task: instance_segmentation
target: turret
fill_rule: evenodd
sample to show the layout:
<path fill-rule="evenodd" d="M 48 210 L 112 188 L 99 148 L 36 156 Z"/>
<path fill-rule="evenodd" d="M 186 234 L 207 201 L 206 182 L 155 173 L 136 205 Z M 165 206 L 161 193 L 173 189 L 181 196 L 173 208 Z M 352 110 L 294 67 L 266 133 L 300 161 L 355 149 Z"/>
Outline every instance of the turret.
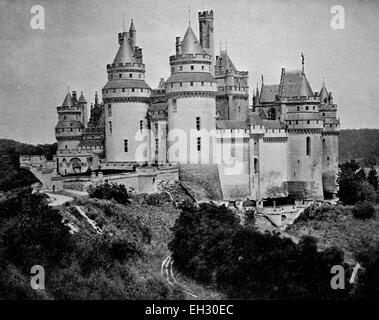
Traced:
<path fill-rule="evenodd" d="M 319 94 L 320 100 L 320 104 L 324 104 L 322 105 L 328 104 L 328 92 L 325 86 L 325 81 L 323 81 L 323 84 Z"/>
<path fill-rule="evenodd" d="M 84 96 L 83 91 L 81 91 L 81 94 L 79 98 L 78 103 L 81 109 L 82 113 L 82 123 L 85 128 L 87 127 L 88 121 L 87 104 L 87 102 Z"/>
<path fill-rule="evenodd" d="M 205 51 L 210 55 L 212 60 L 211 69 L 211 74 L 214 75 L 215 56 L 214 53 L 214 15 L 212 9 L 210 12 L 206 11 L 198 13 L 199 23 L 199 34 L 200 44 Z"/>
<path fill-rule="evenodd" d="M 133 19 L 131 19 L 131 24 L 129 29 L 129 33 L 130 41 L 133 49 L 133 51 L 136 46 L 136 30 L 134 26 Z"/>
<path fill-rule="evenodd" d="M 192 163 L 191 157 L 195 157 L 198 161 L 198 155 L 204 150 L 206 150 L 209 140 L 205 137 L 201 137 L 201 130 L 204 129 L 208 132 L 215 128 L 216 106 L 215 97 L 217 93 L 217 84 L 211 73 L 212 57 L 202 47 L 190 25 L 189 25 L 182 42 L 178 36 L 175 44 L 176 50 L 176 54 L 170 57 L 171 75 L 165 83 L 165 91 L 168 98 L 168 131 L 173 132 L 178 129 L 182 130 L 185 134 L 187 150 L 181 150 L 180 154 L 168 153 L 168 160 L 171 162 Z M 192 133 L 196 135 L 195 141 L 190 140 Z"/>
<path fill-rule="evenodd" d="M 102 90 L 105 113 L 105 127 L 106 157 L 108 161 L 117 161 L 144 162 L 149 160 L 150 154 L 150 137 L 147 138 L 147 146 L 141 154 L 141 148 L 137 148 L 143 143 L 143 134 L 149 125 L 146 117 L 149 105 L 149 101 L 151 89 L 145 82 L 145 66 L 142 61 L 142 50 L 136 46 L 135 28 L 134 27 L 133 20 L 128 32 L 119 33 L 118 38 L 120 46 L 112 63 L 107 65 L 108 81 Z M 97 104 L 97 98 L 95 98 L 95 104 Z"/>

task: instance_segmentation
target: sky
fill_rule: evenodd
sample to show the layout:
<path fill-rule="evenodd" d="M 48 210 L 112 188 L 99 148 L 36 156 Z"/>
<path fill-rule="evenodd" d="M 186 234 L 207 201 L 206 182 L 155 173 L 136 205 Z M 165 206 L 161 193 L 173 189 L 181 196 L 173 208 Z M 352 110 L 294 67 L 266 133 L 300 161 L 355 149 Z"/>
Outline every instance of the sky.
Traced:
<path fill-rule="evenodd" d="M 0 138 L 9 138 L 34 144 L 55 142 L 54 130 L 57 120 L 56 107 L 63 102 L 67 89 L 83 92 L 89 103 L 94 101 L 95 90 L 100 93 L 106 82 L 106 64 L 111 63 L 118 49 L 117 35 L 122 29 L 124 12 L 127 30 L 133 17 L 137 33 L 137 45 L 143 48 L 144 62 L 146 66 L 146 82 L 153 88 L 157 87 L 160 77 L 168 78 L 170 72 L 169 56 L 175 54 L 175 36 L 183 37 L 190 19 L 193 30 L 198 34 L 197 12 L 204 10 L 214 10 L 215 53 L 227 46 L 228 53 L 237 68 L 242 71 L 249 71 L 250 100 L 257 83 L 261 84 L 261 75 L 264 74 L 264 84 L 278 84 L 282 66 L 289 70 L 301 68 L 301 51 L 305 56 L 305 71 L 313 91 L 319 91 L 324 77 L 328 90 L 333 92 L 334 101 L 337 105 L 342 129 L 379 128 L 379 112 L 376 112 L 379 99 L 379 69 L 377 63 L 379 56 L 379 1 L 347 0 L 173 0 L 0 0 Z M 34 15 L 30 9 L 35 5 L 42 5 L 45 11 L 45 30 L 33 30 L 30 23 Z M 344 8 L 345 25 L 343 29 L 333 29 L 330 22 L 335 14 L 330 9 L 337 4 Z"/>

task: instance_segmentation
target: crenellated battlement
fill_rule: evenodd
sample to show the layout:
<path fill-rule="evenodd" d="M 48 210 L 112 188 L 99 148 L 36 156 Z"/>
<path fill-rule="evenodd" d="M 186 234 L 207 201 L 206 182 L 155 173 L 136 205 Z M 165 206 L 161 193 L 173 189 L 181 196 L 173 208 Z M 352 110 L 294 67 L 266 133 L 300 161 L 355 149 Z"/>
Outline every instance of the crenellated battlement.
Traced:
<path fill-rule="evenodd" d="M 145 69 L 145 64 L 141 63 L 114 63 L 110 64 L 107 64 L 107 70 L 111 69 L 120 68 L 132 68 L 141 69 Z"/>
<path fill-rule="evenodd" d="M 206 18 L 207 19 L 214 19 L 214 13 L 212 9 L 211 11 L 207 11 L 199 12 L 198 13 L 199 20 Z"/>

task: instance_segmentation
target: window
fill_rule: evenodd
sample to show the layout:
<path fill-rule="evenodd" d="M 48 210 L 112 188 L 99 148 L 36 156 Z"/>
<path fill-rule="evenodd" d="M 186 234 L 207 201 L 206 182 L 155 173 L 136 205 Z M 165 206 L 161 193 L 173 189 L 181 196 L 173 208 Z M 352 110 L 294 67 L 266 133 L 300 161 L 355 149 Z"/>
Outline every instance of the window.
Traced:
<path fill-rule="evenodd" d="M 202 86 L 204 86 L 204 82 L 202 80 L 201 85 Z"/>
<path fill-rule="evenodd" d="M 111 117 L 112 115 L 112 108 L 110 103 L 108 106 L 108 117 Z"/>
<path fill-rule="evenodd" d="M 122 78 L 122 74 L 119 74 L 119 78 Z"/>
<path fill-rule="evenodd" d="M 112 131 L 112 123 L 113 122 L 109 121 L 109 132 L 111 135 Z"/>
<path fill-rule="evenodd" d="M 66 120 L 66 118 L 68 117 L 64 116 L 64 120 Z"/>
<path fill-rule="evenodd" d="M 190 85 L 193 86 L 193 82 L 190 82 Z"/>
<path fill-rule="evenodd" d="M 139 79 L 141 79 L 141 74 L 139 74 Z"/>
<path fill-rule="evenodd" d="M 171 88 L 173 88 L 173 83 L 171 83 Z"/>
<path fill-rule="evenodd" d="M 110 75 L 110 79 L 112 80 L 113 79 L 113 75 Z"/>
<path fill-rule="evenodd" d="M 128 152 L 128 141 L 126 138 L 124 141 L 124 152 Z"/>
<path fill-rule="evenodd" d="M 241 111 L 241 107 L 239 105 L 238 110 L 239 114 Z"/>
<path fill-rule="evenodd" d="M 143 129 L 143 120 L 140 120 L 140 131 L 144 130 Z"/>
<path fill-rule="evenodd" d="M 258 171 L 258 159 L 256 158 L 254 158 L 254 172 L 257 173 Z"/>
<path fill-rule="evenodd" d="M 295 124 L 298 125 L 298 120 L 297 121 L 296 119 Z"/>
<path fill-rule="evenodd" d="M 202 66 L 202 70 L 204 70 L 204 66 Z"/>
<path fill-rule="evenodd" d="M 184 70 L 183 69 L 182 65 L 181 67 L 180 65 L 180 71 Z"/>
<path fill-rule="evenodd" d="M 315 106 L 313 106 L 313 110 L 315 110 Z"/>
<path fill-rule="evenodd" d="M 310 107 L 306 106 L 306 110 L 309 110 L 309 108 Z"/>
<path fill-rule="evenodd" d="M 136 91 L 134 90 L 136 89 L 132 88 L 132 92 Z"/>
<path fill-rule="evenodd" d="M 173 112 L 176 113 L 177 111 L 177 103 L 176 99 L 174 99 L 172 100 Z"/>
<path fill-rule="evenodd" d="M 291 119 L 289 122 L 289 125 L 291 125 Z"/>
<path fill-rule="evenodd" d="M 325 113 L 322 113 L 322 116 L 325 116 Z"/>
<path fill-rule="evenodd" d="M 180 82 L 180 87 L 182 87 L 182 82 Z"/>
<path fill-rule="evenodd" d="M 125 88 L 122 88 L 122 92 L 125 92 Z"/>
<path fill-rule="evenodd" d="M 328 155 L 327 159 L 329 162 L 330 159 Z"/>
<path fill-rule="evenodd" d="M 159 149 L 159 140 L 157 137 L 155 140 L 155 149 L 157 153 Z"/>
<path fill-rule="evenodd" d="M 197 137 L 197 151 L 201 151 L 201 137 Z"/>
<path fill-rule="evenodd" d="M 298 111 L 300 111 L 300 107 L 298 105 L 297 110 Z"/>
<path fill-rule="evenodd" d="M 196 129 L 199 130 L 200 130 L 200 117 L 196 117 Z"/>
<path fill-rule="evenodd" d="M 310 120 L 307 120 L 307 124 L 310 124 Z"/>
<path fill-rule="evenodd" d="M 275 120 L 276 118 L 276 110 L 274 108 L 270 108 L 268 111 L 268 120 Z"/>
<path fill-rule="evenodd" d="M 307 156 L 311 156 L 311 141 L 310 137 L 307 137 L 306 140 L 306 154 Z"/>
<path fill-rule="evenodd" d="M 175 69 L 174 68 L 173 66 L 171 69 L 171 70 L 173 73 Z"/>
<path fill-rule="evenodd" d="M 132 74 L 129 74 L 129 77 L 132 78 Z"/>
<path fill-rule="evenodd" d="M 191 70 L 194 70 L 194 66 L 192 64 L 191 66 Z"/>

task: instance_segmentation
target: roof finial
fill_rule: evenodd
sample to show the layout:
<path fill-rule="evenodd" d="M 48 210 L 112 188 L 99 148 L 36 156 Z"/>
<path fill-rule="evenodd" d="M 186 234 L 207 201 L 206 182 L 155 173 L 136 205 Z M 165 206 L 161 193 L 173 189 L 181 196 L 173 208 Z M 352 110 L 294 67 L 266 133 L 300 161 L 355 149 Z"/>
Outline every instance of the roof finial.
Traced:
<path fill-rule="evenodd" d="M 70 86 L 67 87 L 67 92 L 70 93 Z"/>
<path fill-rule="evenodd" d="M 189 5 L 188 7 L 188 18 L 189 26 L 191 23 L 191 10 Z"/>
<path fill-rule="evenodd" d="M 262 85 L 264 84 L 264 79 L 263 74 L 261 75 Z"/>
<path fill-rule="evenodd" d="M 301 55 L 302 59 L 302 71 L 304 74 L 304 55 L 302 51 Z"/>
<path fill-rule="evenodd" d="M 227 40 L 225 43 L 225 50 L 227 54 L 227 48 L 228 50 L 227 44 Z"/>

